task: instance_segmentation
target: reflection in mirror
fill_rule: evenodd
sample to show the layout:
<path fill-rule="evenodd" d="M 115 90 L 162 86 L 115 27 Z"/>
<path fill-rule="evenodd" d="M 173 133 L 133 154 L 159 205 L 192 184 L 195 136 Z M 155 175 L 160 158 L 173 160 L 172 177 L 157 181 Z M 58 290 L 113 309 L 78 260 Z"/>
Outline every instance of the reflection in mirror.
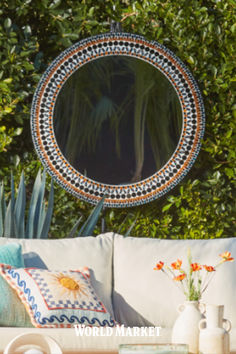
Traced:
<path fill-rule="evenodd" d="M 64 156 L 77 171 L 98 182 L 110 184 L 123 184 L 134 183 L 144 179 L 155 173 L 170 159 L 176 148 L 180 138 L 182 126 L 182 110 L 176 91 L 169 81 L 157 68 L 142 60 L 130 57 L 120 56 L 110 56 L 94 60 L 79 68 L 65 83 L 60 91 L 56 101 L 54 113 L 54 129 L 57 142 Z"/>

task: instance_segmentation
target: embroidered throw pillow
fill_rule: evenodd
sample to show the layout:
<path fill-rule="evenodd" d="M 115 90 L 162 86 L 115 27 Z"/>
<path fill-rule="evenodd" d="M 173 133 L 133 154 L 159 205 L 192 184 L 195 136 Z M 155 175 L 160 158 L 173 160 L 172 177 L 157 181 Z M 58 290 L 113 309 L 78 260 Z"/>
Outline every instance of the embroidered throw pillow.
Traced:
<path fill-rule="evenodd" d="M 88 268 L 83 268 L 83 270 L 67 271 L 52 271 L 43 269 L 31 268 L 19 268 L 17 269 L 7 265 L 0 264 L 0 272 L 9 284 L 17 293 L 29 314 L 32 324 L 36 327 L 72 327 L 77 324 L 89 326 L 115 326 L 115 322 L 107 311 L 102 303 L 98 298 L 90 282 Z"/>
<path fill-rule="evenodd" d="M 29 316 L 24 306 L 14 290 L 10 287 L 6 281 L 0 275 L 0 326 L 15 327 L 33 327 L 30 320 Z M 0 246 L 0 263 L 7 264 L 16 267 L 24 267 L 24 263 L 21 249 L 21 245 L 13 242 L 5 245 Z"/>

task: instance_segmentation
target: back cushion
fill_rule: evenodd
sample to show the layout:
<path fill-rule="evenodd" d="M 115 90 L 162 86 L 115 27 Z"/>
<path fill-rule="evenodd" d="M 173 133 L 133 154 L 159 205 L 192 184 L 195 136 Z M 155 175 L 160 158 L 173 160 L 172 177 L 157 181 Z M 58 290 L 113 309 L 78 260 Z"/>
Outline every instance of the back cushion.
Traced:
<path fill-rule="evenodd" d="M 21 244 L 25 267 L 34 267 L 52 270 L 75 270 L 81 267 L 87 266 L 90 270 L 91 276 L 91 282 L 98 296 L 101 300 L 110 314 L 113 315 L 111 298 L 112 290 L 112 262 L 113 234 L 111 233 L 107 233 L 96 237 L 82 237 L 71 239 L 46 240 L 42 239 L 20 239 L 0 238 L 0 245 L 1 245 L 11 242 L 16 242 Z"/>
<path fill-rule="evenodd" d="M 120 322 L 128 326 L 146 326 L 151 325 L 165 327 L 172 327 L 178 315 L 177 310 L 177 306 L 185 301 L 185 297 L 177 286 L 176 282 L 170 279 L 161 271 L 154 271 L 153 269 L 157 262 L 161 261 L 169 265 L 179 258 L 183 260 L 183 267 L 187 266 L 187 255 L 188 247 L 190 247 L 193 259 L 193 262 L 199 262 L 200 264 L 215 265 L 221 259 L 218 255 L 225 251 L 230 251 L 235 259 L 236 257 L 236 238 L 203 240 L 168 240 L 158 239 L 123 237 L 119 235 L 115 235 L 114 240 L 114 281 L 113 304 L 115 319 Z M 225 305 L 224 317 L 230 320 L 233 327 L 236 327 L 236 260 L 233 262 L 227 262 L 219 267 L 215 273 L 213 279 L 202 298 L 202 303 L 221 304 Z"/>

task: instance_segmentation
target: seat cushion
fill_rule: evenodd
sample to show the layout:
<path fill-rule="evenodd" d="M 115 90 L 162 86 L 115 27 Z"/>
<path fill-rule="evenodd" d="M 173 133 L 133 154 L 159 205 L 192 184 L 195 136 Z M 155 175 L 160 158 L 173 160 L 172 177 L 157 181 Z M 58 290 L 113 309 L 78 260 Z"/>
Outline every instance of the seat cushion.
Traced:
<path fill-rule="evenodd" d="M 59 269 L 67 270 L 80 268 L 85 266 L 89 268 L 91 283 L 96 293 L 103 303 L 108 312 L 113 316 L 112 301 L 111 302 L 112 286 L 112 263 L 113 241 L 113 233 L 108 233 L 93 237 L 80 237 L 72 239 L 58 239 L 54 240 L 36 239 L 22 239 L 0 238 L 0 245 L 8 244 L 13 242 L 17 242 L 22 246 L 22 250 L 25 266 L 26 267 L 32 267 L 55 270 Z"/>
<path fill-rule="evenodd" d="M 118 351 L 119 344 L 140 343 L 166 343 L 170 342 L 171 336 L 171 329 L 164 329 L 160 332 L 160 336 L 141 336 L 117 335 L 116 328 L 110 328 L 109 335 L 105 332 L 100 335 L 94 335 L 86 330 L 86 334 L 76 335 L 76 332 L 74 328 L 32 328 L 34 329 L 26 328 L 9 328 L 5 327 L 0 329 L 0 334 L 1 338 L 0 345 L 0 352 L 4 349 L 11 340 L 18 335 L 25 333 L 39 333 L 43 335 L 48 335 L 56 341 L 62 349 L 64 354 L 68 353 L 82 353 L 88 351 L 88 353 L 95 352 L 101 352 L 106 353 L 106 351 Z"/>
<path fill-rule="evenodd" d="M 115 319 L 126 326 L 146 326 L 151 325 L 171 328 L 173 325 L 178 315 L 177 310 L 177 306 L 185 301 L 185 297 L 181 290 L 176 286 L 177 284 L 166 276 L 163 272 L 152 270 L 160 260 L 169 265 L 179 259 L 183 260 L 183 267 L 185 268 L 187 264 L 187 257 L 188 247 L 191 250 L 193 262 L 199 262 L 200 264 L 215 265 L 220 259 L 219 254 L 229 250 L 236 259 L 236 238 L 201 240 L 167 240 L 159 239 L 123 237 L 119 235 L 115 235 L 114 240 L 114 282 L 113 303 Z M 202 302 L 214 304 L 224 304 L 224 317 L 231 321 L 232 327 L 236 327 L 236 308 L 235 304 L 236 286 L 236 261 L 226 263 L 218 267 L 211 282 L 202 297 Z"/>
<path fill-rule="evenodd" d="M 116 335 L 116 328 L 111 328 L 111 335 L 98 336 L 88 335 L 76 335 L 75 329 L 71 328 L 16 328 L 4 327 L 0 329 L 0 335 L 1 339 L 0 344 L 0 352 L 2 352 L 9 342 L 15 337 L 24 333 L 38 333 L 52 337 L 58 343 L 62 349 L 64 354 L 75 353 L 98 352 L 115 351 L 117 352 L 119 344 L 153 343 L 171 343 L 171 328 L 164 328 L 160 330 L 160 336 L 122 336 Z M 230 334 L 230 351 L 232 354 L 236 354 L 236 328 L 232 328 Z"/>

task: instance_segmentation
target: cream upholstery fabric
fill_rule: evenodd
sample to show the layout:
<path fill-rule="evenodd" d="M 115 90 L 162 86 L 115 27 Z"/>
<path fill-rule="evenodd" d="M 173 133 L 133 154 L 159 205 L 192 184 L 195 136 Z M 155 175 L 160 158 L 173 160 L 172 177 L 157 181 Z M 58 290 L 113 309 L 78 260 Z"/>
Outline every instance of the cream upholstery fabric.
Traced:
<path fill-rule="evenodd" d="M 41 329 L 35 328 L 5 328 L 0 328 L 1 339 L 0 340 L 0 351 L 16 336 L 22 333 L 32 332 L 37 333 L 44 334 L 52 337 L 63 349 L 63 353 L 67 351 L 71 351 L 86 350 L 117 350 L 119 344 L 138 343 L 162 343 L 169 342 L 171 337 L 171 329 L 164 329 L 160 332 L 160 336 L 147 337 L 145 336 L 134 337 L 128 336 L 116 336 L 114 328 L 111 336 L 76 336 L 75 331 L 73 328 L 54 329 L 50 328 L 39 328 Z"/>
<path fill-rule="evenodd" d="M 86 350 L 90 351 L 117 350 L 119 344 L 152 343 L 170 343 L 171 339 L 171 328 L 165 328 L 160 331 L 161 336 L 151 337 L 141 336 L 137 337 L 125 336 L 123 337 L 119 336 L 115 336 L 115 332 L 114 328 L 112 336 L 101 336 L 97 337 L 93 336 L 76 336 L 74 329 L 70 328 L 57 329 L 47 328 L 43 329 L 35 328 L 9 328 L 5 327 L 0 329 L 0 352 L 3 351 L 7 344 L 15 337 L 20 334 L 29 332 L 30 333 L 39 333 L 43 335 L 47 335 L 52 337 L 63 349 L 63 353 L 71 351 L 72 352 L 78 353 L 78 348 L 81 352 Z M 230 331 L 231 353 L 236 354 L 236 327 Z"/>
<path fill-rule="evenodd" d="M 165 276 L 164 272 L 152 270 L 155 264 L 161 260 L 168 264 L 178 259 L 186 260 L 188 247 L 190 247 L 192 252 L 193 260 L 202 264 L 215 265 L 220 259 L 219 254 L 225 251 L 229 251 L 236 257 L 236 238 L 203 240 L 169 240 L 157 239 L 124 237 L 119 235 L 115 235 L 114 242 L 114 283 L 113 304 L 116 320 L 127 326 L 142 326 L 151 325 L 171 328 L 178 315 L 176 309 L 178 304 L 184 302 L 185 298 L 181 291 L 177 288 L 175 283 Z M 218 268 L 212 281 L 203 296 L 202 301 L 212 303 L 225 305 L 225 317 L 231 321 L 232 327 L 236 327 L 236 261 L 223 264 Z"/>
<path fill-rule="evenodd" d="M 112 261 L 113 239 L 113 233 L 107 233 L 96 237 L 82 237 L 71 239 L 43 240 L 41 239 L 17 239 L 17 240 L 22 246 L 22 250 L 26 267 L 31 267 L 46 268 L 50 270 L 75 270 L 86 265 L 90 269 L 91 277 L 91 282 L 98 296 L 101 300 L 110 314 L 113 315 L 111 298 L 112 288 Z M 8 242 L 16 242 L 16 239 L 1 238 L 0 239 L 0 246 Z"/>

